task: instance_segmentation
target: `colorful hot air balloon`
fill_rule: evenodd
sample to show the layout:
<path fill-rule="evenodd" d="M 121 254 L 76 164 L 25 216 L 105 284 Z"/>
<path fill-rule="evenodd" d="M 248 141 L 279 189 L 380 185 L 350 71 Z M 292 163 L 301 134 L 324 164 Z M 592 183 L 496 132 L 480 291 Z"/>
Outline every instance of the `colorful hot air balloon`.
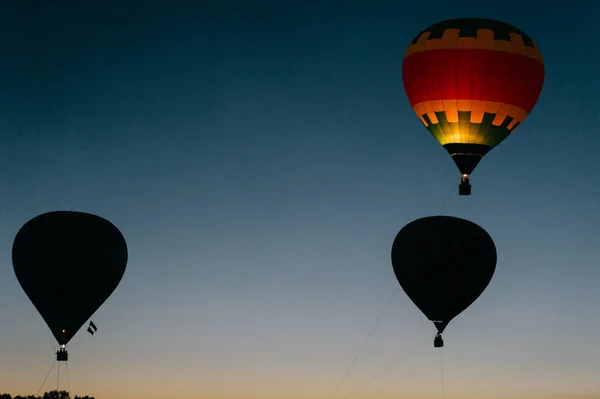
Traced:
<path fill-rule="evenodd" d="M 505 139 L 521 124 L 534 107 L 542 90 L 545 74 L 544 63 L 540 50 L 530 37 L 515 27 L 499 21 L 479 18 L 450 19 L 430 26 L 414 38 L 406 51 L 402 68 L 404 87 L 410 103 L 418 117 L 433 136 L 449 153 L 462 175 L 459 191 L 460 195 L 470 195 L 470 175 L 483 156 Z"/>
<path fill-rule="evenodd" d="M 495 244 L 489 234 L 482 228 L 476 224 L 467 220 L 448 216 L 432 216 L 418 219 L 404 226 L 397 235 L 392 246 L 391 258 L 394 272 L 399 283 L 407 295 L 429 320 L 433 322 L 438 331 L 434 344 L 435 348 L 443 346 L 442 334 L 448 323 L 472 304 L 486 289 L 495 272 L 497 257 Z"/>
<path fill-rule="evenodd" d="M 124 274 L 128 257 L 126 241 L 120 231 L 110 222 L 98 216 L 80 212 L 56 211 L 40 215 L 27 222 L 18 232 L 13 243 L 12 257 L 15 274 L 21 286 L 46 323 L 60 345 L 56 360 L 63 361 L 69 360 L 65 346 L 91 316 L 113 292 Z"/>

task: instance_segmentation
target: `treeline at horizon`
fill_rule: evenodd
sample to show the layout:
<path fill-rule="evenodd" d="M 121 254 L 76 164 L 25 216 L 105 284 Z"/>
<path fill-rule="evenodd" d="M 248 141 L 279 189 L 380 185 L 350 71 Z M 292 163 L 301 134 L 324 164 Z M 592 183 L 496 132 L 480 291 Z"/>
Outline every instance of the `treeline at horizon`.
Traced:
<path fill-rule="evenodd" d="M 21 395 L 12 396 L 11 394 L 5 393 L 0 393 L 0 399 L 90 399 L 95 399 L 95 397 L 86 395 L 87 396 L 80 396 L 76 395 L 72 398 L 71 397 L 69 391 L 61 391 L 56 390 L 52 391 L 44 392 L 43 396 L 29 395 L 25 396 Z"/>

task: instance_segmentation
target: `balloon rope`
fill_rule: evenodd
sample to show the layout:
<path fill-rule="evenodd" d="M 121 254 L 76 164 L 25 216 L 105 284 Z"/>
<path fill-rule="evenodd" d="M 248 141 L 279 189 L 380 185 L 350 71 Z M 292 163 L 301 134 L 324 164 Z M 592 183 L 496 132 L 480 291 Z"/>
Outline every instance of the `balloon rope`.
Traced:
<path fill-rule="evenodd" d="M 67 384 L 68 392 L 70 392 L 70 379 L 69 375 L 68 362 L 65 362 L 65 365 L 67 377 Z"/>
<path fill-rule="evenodd" d="M 433 337 L 434 336 L 430 336 L 423 340 L 420 344 L 404 355 L 397 360 L 387 366 L 381 373 L 377 375 L 371 380 L 360 386 L 349 394 L 344 397 L 347 398 L 351 396 L 355 392 L 357 392 L 366 386 L 380 379 L 384 375 L 393 369 L 404 360 L 416 352 L 423 347 L 426 343 L 430 342 Z"/>
<path fill-rule="evenodd" d="M 58 351 L 57 350 L 56 346 L 54 342 L 54 338 L 52 333 L 51 330 L 49 330 L 50 336 L 49 335 L 50 343 L 54 352 Z"/>
<path fill-rule="evenodd" d="M 59 391 L 59 387 L 60 375 L 60 361 L 58 364 L 57 382 L 57 386 L 56 390 Z"/>
<path fill-rule="evenodd" d="M 358 359 L 361 353 L 365 346 L 378 324 L 380 320 L 385 313 L 399 289 L 399 285 L 395 285 L 397 286 L 387 302 L 383 310 L 379 315 L 376 320 L 373 326 L 364 340 L 362 344 L 350 365 L 347 369 L 342 379 L 338 384 L 331 398 L 334 399 L 342 386 L 354 365 Z"/>
<path fill-rule="evenodd" d="M 438 215 L 441 215 L 444 210 L 452 197 L 455 193 L 456 191 L 456 187 L 458 187 L 458 183 L 453 186 L 452 190 L 448 196 L 441 209 L 440 210 Z"/>
<path fill-rule="evenodd" d="M 56 362 L 56 360 L 55 359 L 51 366 L 44 380 L 38 390 L 35 396 L 37 397 L 39 393 L 43 387 L 51 372 Z"/>
<path fill-rule="evenodd" d="M 444 399 L 444 362 L 443 351 L 443 347 L 442 347 L 440 352 L 441 366 L 441 398 Z"/>

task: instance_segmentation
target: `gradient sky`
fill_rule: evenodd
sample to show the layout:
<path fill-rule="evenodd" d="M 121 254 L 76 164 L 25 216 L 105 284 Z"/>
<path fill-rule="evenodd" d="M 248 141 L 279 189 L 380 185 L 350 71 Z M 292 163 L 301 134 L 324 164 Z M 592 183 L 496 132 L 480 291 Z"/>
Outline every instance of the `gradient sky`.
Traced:
<path fill-rule="evenodd" d="M 600 59 L 599 2 L 485 1 L 367 2 L 258 1 L 212 5 L 111 1 L 5 1 L 0 8 L 0 259 L 0 392 L 35 394 L 54 358 L 49 330 L 16 281 L 11 262 L 11 244 L 18 229 L 32 217 L 51 210 L 76 210 L 100 214 L 119 227 L 128 241 L 130 260 L 122 283 L 92 318 L 99 329 L 93 338 L 82 329 L 69 345 L 69 380 L 62 368 L 59 388 L 104 399 L 330 399 L 397 284 L 390 263 L 390 248 L 397 231 L 415 218 L 438 214 L 450 194 L 444 213 L 473 220 L 492 234 L 498 249 L 498 268 L 486 292 L 446 330 L 443 355 L 445 399 L 600 398 L 600 212 L 600 81 L 597 76 Z M 405 47 L 418 32 L 436 21 L 457 17 L 485 17 L 503 20 L 524 30 L 538 43 L 546 62 L 546 84 L 536 108 L 515 134 L 486 156 L 473 175 L 471 197 L 457 196 L 457 168 L 414 115 L 402 87 L 401 66 Z M 337 399 L 439 398 L 441 394 L 440 350 L 432 348 L 433 326 L 399 290 L 339 392 Z M 414 350 L 413 354 L 375 380 L 388 366 Z M 44 388 L 56 389 L 56 367 Z"/>

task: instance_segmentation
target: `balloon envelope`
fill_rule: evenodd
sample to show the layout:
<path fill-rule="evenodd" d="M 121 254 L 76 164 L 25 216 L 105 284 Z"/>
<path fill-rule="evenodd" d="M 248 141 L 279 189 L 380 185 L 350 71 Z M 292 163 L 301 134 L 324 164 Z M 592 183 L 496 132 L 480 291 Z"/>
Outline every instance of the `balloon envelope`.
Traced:
<path fill-rule="evenodd" d="M 46 323 L 59 343 L 64 346 L 112 293 L 119 283 L 125 271 L 128 256 L 126 242 L 119 230 L 110 222 L 98 216 L 81 212 L 58 211 L 42 214 L 32 219 L 21 228 L 15 238 L 12 250 L 12 257 L 15 274 L 21 286 Z"/>
<path fill-rule="evenodd" d="M 466 18 L 443 21 L 430 26 L 417 35 L 410 44 L 403 59 L 402 74 L 405 90 L 411 106 L 423 124 L 451 156 L 461 173 L 469 175 L 484 155 L 510 135 L 525 119 L 535 106 L 543 86 L 545 75 L 544 62 L 539 48 L 528 35 L 511 25 L 498 21 L 480 18 Z"/>
<path fill-rule="evenodd" d="M 482 228 L 476 224 L 467 220 L 448 216 L 432 216 L 418 219 L 408 224 L 400 230 L 393 243 L 391 255 L 394 272 L 401 286 L 407 295 L 441 333 L 450 321 L 473 303 L 485 290 L 492 278 L 495 271 L 497 256 L 495 245 L 489 234 Z"/>

